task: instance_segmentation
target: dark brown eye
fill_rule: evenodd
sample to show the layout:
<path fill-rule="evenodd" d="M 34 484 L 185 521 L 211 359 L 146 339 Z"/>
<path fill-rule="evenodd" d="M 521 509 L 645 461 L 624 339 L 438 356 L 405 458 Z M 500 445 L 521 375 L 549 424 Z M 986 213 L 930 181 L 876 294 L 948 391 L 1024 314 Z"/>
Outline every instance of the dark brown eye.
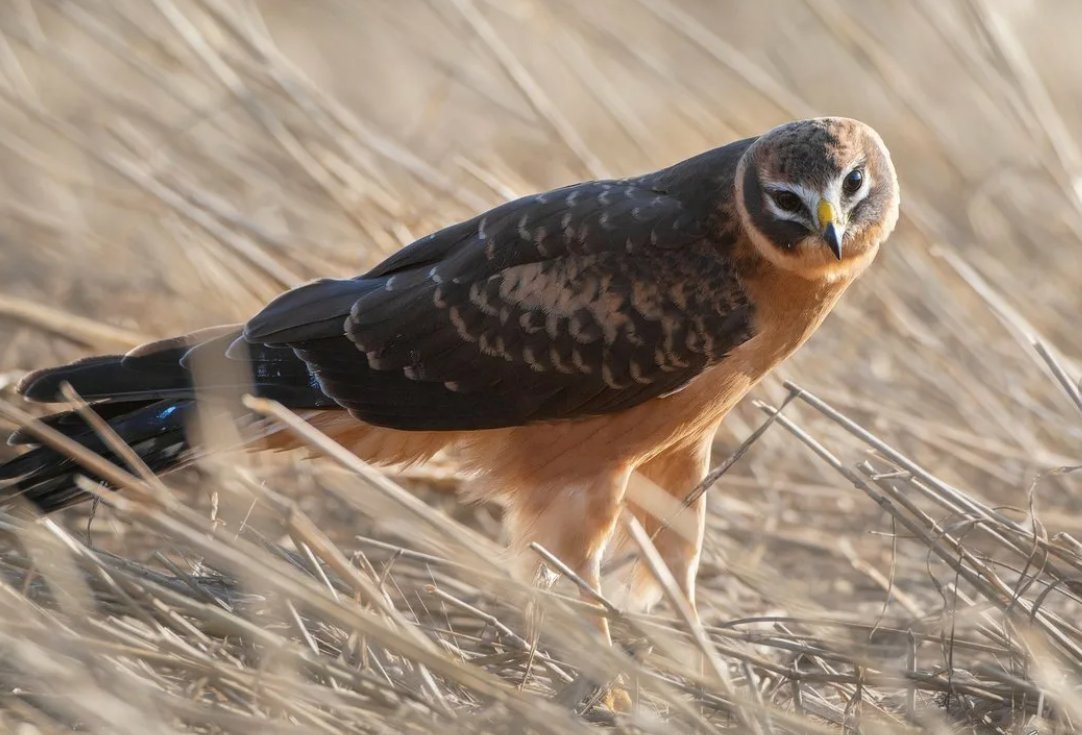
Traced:
<path fill-rule="evenodd" d="M 790 191 L 785 190 L 771 191 L 771 197 L 778 208 L 786 212 L 798 212 L 802 207 L 802 201 L 797 195 Z"/>
<path fill-rule="evenodd" d="M 859 191 L 863 182 L 863 174 L 862 170 L 858 168 L 850 172 L 845 178 L 843 182 L 843 190 L 846 195 L 852 195 Z"/>

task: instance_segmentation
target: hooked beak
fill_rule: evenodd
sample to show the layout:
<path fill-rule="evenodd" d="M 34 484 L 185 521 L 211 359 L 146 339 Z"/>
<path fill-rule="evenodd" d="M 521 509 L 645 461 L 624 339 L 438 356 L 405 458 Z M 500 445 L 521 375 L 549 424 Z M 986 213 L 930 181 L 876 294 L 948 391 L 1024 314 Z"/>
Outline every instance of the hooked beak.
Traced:
<path fill-rule="evenodd" d="M 842 258 L 842 241 L 844 233 L 844 227 L 837 221 L 834 206 L 824 198 L 819 204 L 817 210 L 818 220 L 822 236 L 839 262 Z"/>

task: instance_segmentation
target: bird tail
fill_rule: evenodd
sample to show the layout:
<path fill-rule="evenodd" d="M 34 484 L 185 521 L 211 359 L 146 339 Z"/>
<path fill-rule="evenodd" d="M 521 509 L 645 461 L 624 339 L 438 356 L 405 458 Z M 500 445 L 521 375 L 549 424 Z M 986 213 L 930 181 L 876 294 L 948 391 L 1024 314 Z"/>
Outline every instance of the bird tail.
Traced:
<path fill-rule="evenodd" d="M 234 326 L 205 331 L 136 348 L 126 355 L 95 357 L 31 373 L 20 382 L 17 391 L 33 402 L 57 402 L 67 400 L 61 386 L 69 384 L 154 473 L 161 473 L 184 464 L 194 456 L 186 431 L 194 415 L 196 394 L 192 368 L 206 357 L 220 362 L 200 374 L 200 389 L 235 396 L 244 391 L 280 401 L 289 407 L 326 408 L 333 404 L 319 391 L 305 365 L 291 350 L 243 344 L 240 329 Z M 8 444 L 31 447 L 28 451 L 0 465 L 0 507 L 22 498 L 46 514 L 90 498 L 75 482 L 79 474 L 103 482 L 65 454 L 41 444 L 33 433 L 24 428 L 8 438 Z M 43 418 L 41 422 L 103 458 L 123 466 L 123 461 L 76 410 L 67 410 Z"/>
<path fill-rule="evenodd" d="M 190 456 L 191 448 L 186 437 L 186 426 L 194 409 L 194 399 L 176 399 L 136 403 L 132 402 L 93 404 L 90 408 L 104 419 L 119 438 L 133 449 L 145 465 L 155 473 L 165 472 L 182 464 Z M 47 446 L 35 447 L 0 466 L 0 506 L 18 497 L 30 503 L 43 513 L 55 511 L 88 499 L 89 495 L 78 487 L 75 479 L 81 475 L 100 481 L 67 455 Z M 90 427 L 76 411 L 66 411 L 44 418 L 43 423 L 111 462 L 123 466 L 124 462 L 103 438 Z M 29 444 L 37 440 L 28 431 L 22 430 L 8 440 L 13 444 Z"/>

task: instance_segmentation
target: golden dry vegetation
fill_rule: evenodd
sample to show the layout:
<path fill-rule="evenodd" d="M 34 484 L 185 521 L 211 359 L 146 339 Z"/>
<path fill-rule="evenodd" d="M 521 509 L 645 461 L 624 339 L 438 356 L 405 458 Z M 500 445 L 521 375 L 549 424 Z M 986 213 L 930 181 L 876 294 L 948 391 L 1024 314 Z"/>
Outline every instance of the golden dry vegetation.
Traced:
<path fill-rule="evenodd" d="M 165 480 L 171 490 L 125 476 L 131 488 L 112 502 L 32 524 L 0 514 L 0 729 L 13 732 L 549 732 L 1074 732 L 1081 721 L 1082 489 L 1071 465 L 1079 464 L 1082 247 L 1082 74 L 1078 46 L 1082 4 L 1068 1 L 572 0 L 6 0 L 0 4 L 0 384 L 3 416 L 20 421 L 11 385 L 25 370 L 245 316 L 278 291 L 317 275 L 354 275 L 413 238 L 508 198 L 580 179 L 641 172 L 797 117 L 825 114 L 856 116 L 876 126 L 890 145 L 903 182 L 903 221 L 880 258 L 809 345 L 730 416 L 717 440 L 715 461 L 729 467 L 709 496 L 711 510 L 700 591 L 701 628 L 667 605 L 644 617 L 598 603 L 614 620 L 620 647 L 602 650 L 588 634 L 573 586 L 541 594 L 511 582 L 500 562 L 498 509 L 457 505 L 445 491 L 463 484 L 452 461 L 384 475 L 321 445 L 316 461 L 223 452 Z M 583 701 L 597 682 L 622 673 L 636 699 L 634 712 L 618 716 Z"/>

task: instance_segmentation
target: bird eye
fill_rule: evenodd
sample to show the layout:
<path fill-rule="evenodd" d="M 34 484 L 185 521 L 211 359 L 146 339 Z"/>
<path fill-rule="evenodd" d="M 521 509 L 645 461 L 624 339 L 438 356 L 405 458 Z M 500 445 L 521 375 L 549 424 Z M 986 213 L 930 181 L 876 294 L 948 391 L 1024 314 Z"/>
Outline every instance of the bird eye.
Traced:
<path fill-rule="evenodd" d="M 843 182 L 843 190 L 846 195 L 852 195 L 859 191 L 863 182 L 863 171 L 858 168 L 851 171 L 845 178 Z"/>
<path fill-rule="evenodd" d="M 786 212 L 798 212 L 802 207 L 802 201 L 797 195 L 790 191 L 786 190 L 771 191 L 771 197 L 778 208 Z"/>

